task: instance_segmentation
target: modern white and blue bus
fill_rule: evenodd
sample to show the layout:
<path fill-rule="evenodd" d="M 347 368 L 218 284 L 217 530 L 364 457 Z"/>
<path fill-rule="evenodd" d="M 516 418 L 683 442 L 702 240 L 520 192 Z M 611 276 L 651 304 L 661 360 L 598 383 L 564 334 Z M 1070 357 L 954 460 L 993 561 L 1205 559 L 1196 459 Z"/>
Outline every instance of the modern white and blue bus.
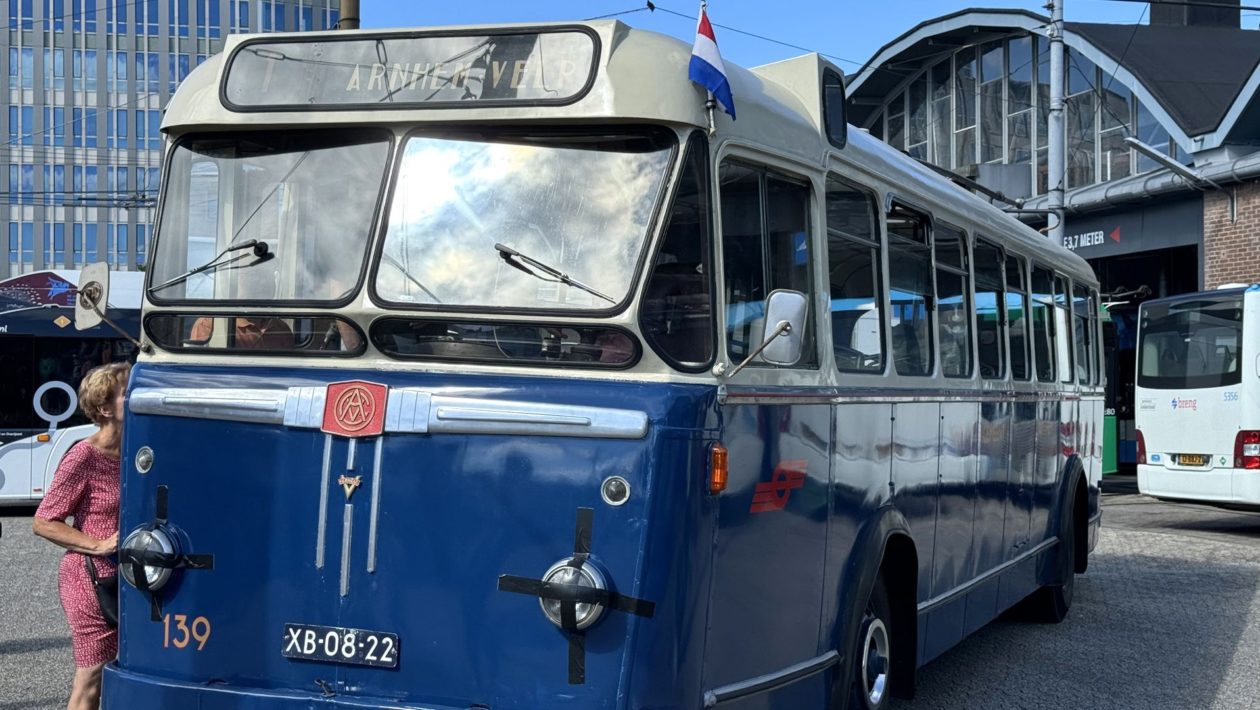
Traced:
<path fill-rule="evenodd" d="M 74 327 L 74 294 L 80 273 L 72 269 L 32 272 L 0 281 L 0 506 L 27 506 L 40 503 L 58 464 L 67 449 L 96 430 L 77 409 L 77 389 L 83 375 L 96 365 L 133 359 L 135 352 L 130 342 L 105 324 L 81 332 Z M 106 312 L 131 337 L 138 336 L 142 273 L 118 272 L 113 280 L 112 299 Z"/>
<path fill-rule="evenodd" d="M 1154 497 L 1260 509 L 1260 356 L 1260 285 L 1229 286 L 1216 291 L 1195 293 L 1145 302 L 1139 310 L 1137 388 L 1138 491 Z"/>
<path fill-rule="evenodd" d="M 105 672 L 105 708 L 754 708 L 882 707 L 914 692 L 915 671 L 1014 604 L 1062 620 L 1098 532 L 1102 397 L 1096 279 L 1082 259 L 844 122 L 843 73 L 815 54 L 747 71 L 727 64 L 739 121 L 718 115 L 711 135 L 703 91 L 687 80 L 688 44 L 612 21 L 573 24 L 237 36 L 182 83 L 163 118 L 169 145 L 143 316 L 144 347 L 130 382 L 123 460 L 120 654 Z"/>

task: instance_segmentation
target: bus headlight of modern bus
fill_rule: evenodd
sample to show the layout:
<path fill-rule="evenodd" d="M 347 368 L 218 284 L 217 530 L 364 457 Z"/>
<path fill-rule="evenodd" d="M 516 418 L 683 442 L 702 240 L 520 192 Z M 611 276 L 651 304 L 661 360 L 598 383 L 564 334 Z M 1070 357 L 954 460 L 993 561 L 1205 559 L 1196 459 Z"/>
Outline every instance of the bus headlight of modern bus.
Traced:
<path fill-rule="evenodd" d="M 546 585 L 557 585 L 561 587 L 578 587 L 606 592 L 608 588 L 606 577 L 600 569 L 588 560 L 577 561 L 573 558 L 567 558 L 552 565 L 542 577 L 542 582 Z M 576 602 L 574 606 L 575 625 L 572 630 L 585 630 L 601 619 L 606 607 L 599 602 Z M 563 606 L 566 602 L 550 596 L 540 596 L 539 602 L 543 612 L 550 621 L 558 627 L 564 629 Z"/>
<path fill-rule="evenodd" d="M 119 549 L 121 560 L 143 558 L 153 552 L 171 558 L 178 553 L 173 536 L 160 527 L 150 528 L 146 526 L 135 530 L 126 537 Z M 145 564 L 143 568 L 148 590 L 153 591 L 161 589 L 169 580 L 173 571 L 171 567 L 151 565 Z M 119 566 L 119 571 L 125 580 L 134 587 L 138 587 L 134 573 L 134 565 L 123 562 Z"/>

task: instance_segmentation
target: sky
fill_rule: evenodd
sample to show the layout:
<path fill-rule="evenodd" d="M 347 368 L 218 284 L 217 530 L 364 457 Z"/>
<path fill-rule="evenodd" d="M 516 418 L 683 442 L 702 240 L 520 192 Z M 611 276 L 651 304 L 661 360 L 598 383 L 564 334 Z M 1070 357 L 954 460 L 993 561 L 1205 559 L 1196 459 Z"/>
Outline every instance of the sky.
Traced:
<path fill-rule="evenodd" d="M 711 22 L 831 56 L 848 73 L 860 68 L 879 48 L 920 22 L 971 7 L 1019 8 L 1045 14 L 1042 4 L 1031 2 L 948 2 L 944 0 L 776 0 L 711 0 L 708 9 Z M 684 0 L 653 0 L 657 9 L 650 13 L 642 0 L 471 0 L 452 2 L 401 0 L 361 0 L 362 28 L 405 27 L 580 20 L 622 12 L 617 18 L 630 25 L 679 37 L 690 43 L 695 37 L 695 21 L 678 15 L 696 16 L 700 2 Z M 720 27 L 714 27 L 723 60 L 750 67 L 801 55 L 804 51 Z M 1072 21 L 1131 24 L 1146 19 L 1146 4 L 1113 0 L 1065 0 L 1065 19 Z"/>

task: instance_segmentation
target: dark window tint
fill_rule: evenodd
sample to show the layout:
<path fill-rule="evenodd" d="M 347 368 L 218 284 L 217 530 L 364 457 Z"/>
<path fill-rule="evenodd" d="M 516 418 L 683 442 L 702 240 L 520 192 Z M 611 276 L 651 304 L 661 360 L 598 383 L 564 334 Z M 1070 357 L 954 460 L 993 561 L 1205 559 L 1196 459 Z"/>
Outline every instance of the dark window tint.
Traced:
<path fill-rule="evenodd" d="M 982 239 L 977 239 L 974 249 L 975 301 L 980 374 L 983 379 L 1003 379 L 1005 375 L 1005 315 L 1003 302 L 1003 253 L 999 247 Z"/>
<path fill-rule="evenodd" d="M 938 334 L 942 372 L 946 377 L 970 377 L 972 371 L 970 297 L 966 237 L 964 232 L 951 226 L 939 224 L 933 232 L 936 262 L 937 312 Z"/>
<path fill-rule="evenodd" d="M 1033 347 L 1037 377 L 1040 382 L 1053 382 L 1055 378 L 1055 368 L 1054 321 L 1055 315 L 1053 285 L 1053 275 L 1049 270 L 1041 268 L 1033 268 L 1032 293 Z"/>
<path fill-rule="evenodd" d="M 932 281 L 930 248 L 927 241 L 928 221 L 925 216 L 895 204 L 887 216 L 890 286 L 891 341 L 896 371 L 903 375 L 925 376 L 931 374 L 933 357 L 930 312 L 934 290 Z"/>
<path fill-rule="evenodd" d="M 883 371 L 882 301 L 880 251 L 876 208 L 871 195 L 830 177 L 827 184 L 828 267 L 831 303 L 830 310 L 833 349 L 837 367 L 844 371 Z"/>
<path fill-rule="evenodd" d="M 687 157 L 670 213 L 667 227 L 647 284 L 640 316 L 640 326 L 647 341 L 663 358 L 686 370 L 705 369 L 713 357 L 714 324 L 711 303 L 711 277 L 710 214 L 706 175 L 707 153 L 704 139 L 697 134 L 690 142 Z"/>
<path fill-rule="evenodd" d="M 843 148 L 847 140 L 847 123 L 845 115 L 845 93 L 843 79 L 835 72 L 826 69 L 823 74 L 823 97 L 826 129 L 829 141 L 837 148 Z"/>
<path fill-rule="evenodd" d="M 248 354 L 292 354 L 327 356 L 353 356 L 364 352 L 364 337 L 358 327 L 350 321 L 334 316 L 297 316 L 273 317 L 265 315 L 181 315 L 163 313 L 150 315 L 145 321 L 145 328 L 155 344 L 168 351 L 194 348 L 209 351 Z"/>
<path fill-rule="evenodd" d="M 764 334 L 764 308 L 768 293 L 778 289 L 789 289 L 811 295 L 809 225 L 809 188 L 755 167 L 727 161 L 720 170 L 723 229 L 724 283 L 727 311 L 728 354 L 734 361 L 741 361 L 760 344 Z M 817 366 L 817 356 L 812 325 L 807 318 L 802 357 L 796 366 Z"/>
<path fill-rule="evenodd" d="M 639 344 L 629 333 L 615 328 L 574 326 L 569 324 L 497 323 L 385 318 L 373 323 L 371 330 L 372 343 L 388 356 L 405 359 L 487 362 L 498 364 L 559 365 L 570 367 L 617 368 L 631 365 L 639 358 Z"/>
<path fill-rule="evenodd" d="M 1013 379 L 1025 381 L 1030 380 L 1029 349 L 1031 336 L 1028 312 L 1027 285 L 1024 266 L 1017 257 L 1008 256 L 1005 263 L 1007 324 L 1010 342 L 1011 371 Z"/>

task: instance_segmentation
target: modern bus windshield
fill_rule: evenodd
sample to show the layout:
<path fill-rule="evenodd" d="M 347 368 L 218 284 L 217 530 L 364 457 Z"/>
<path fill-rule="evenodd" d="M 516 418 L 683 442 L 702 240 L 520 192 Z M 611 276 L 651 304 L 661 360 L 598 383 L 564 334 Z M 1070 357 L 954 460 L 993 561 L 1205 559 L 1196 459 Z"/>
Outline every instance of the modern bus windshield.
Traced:
<path fill-rule="evenodd" d="M 344 297 L 358 281 L 387 164 L 391 141 L 384 132 L 359 131 L 335 135 L 322 132 L 277 132 L 187 139 L 177 145 L 171 160 L 154 259 L 151 296 L 158 301 L 336 301 Z M 261 249 L 234 249 L 251 243 L 267 245 Z M 183 280 L 182 275 L 200 268 L 204 270 Z"/>
<path fill-rule="evenodd" d="M 1241 377 L 1241 358 L 1243 299 L 1241 294 L 1206 297 L 1171 303 L 1154 303 L 1143 306 L 1141 315 L 1138 371 L 1138 387 L 1156 389 L 1188 389 L 1221 387 L 1239 384 Z"/>
<path fill-rule="evenodd" d="M 671 160 L 673 142 L 671 138 L 640 135 L 481 138 L 468 135 L 435 136 L 415 135 L 405 143 L 375 285 L 377 296 L 399 305 L 436 304 L 503 309 L 563 310 L 605 310 L 625 299 L 646 244 L 648 228 Z"/>

